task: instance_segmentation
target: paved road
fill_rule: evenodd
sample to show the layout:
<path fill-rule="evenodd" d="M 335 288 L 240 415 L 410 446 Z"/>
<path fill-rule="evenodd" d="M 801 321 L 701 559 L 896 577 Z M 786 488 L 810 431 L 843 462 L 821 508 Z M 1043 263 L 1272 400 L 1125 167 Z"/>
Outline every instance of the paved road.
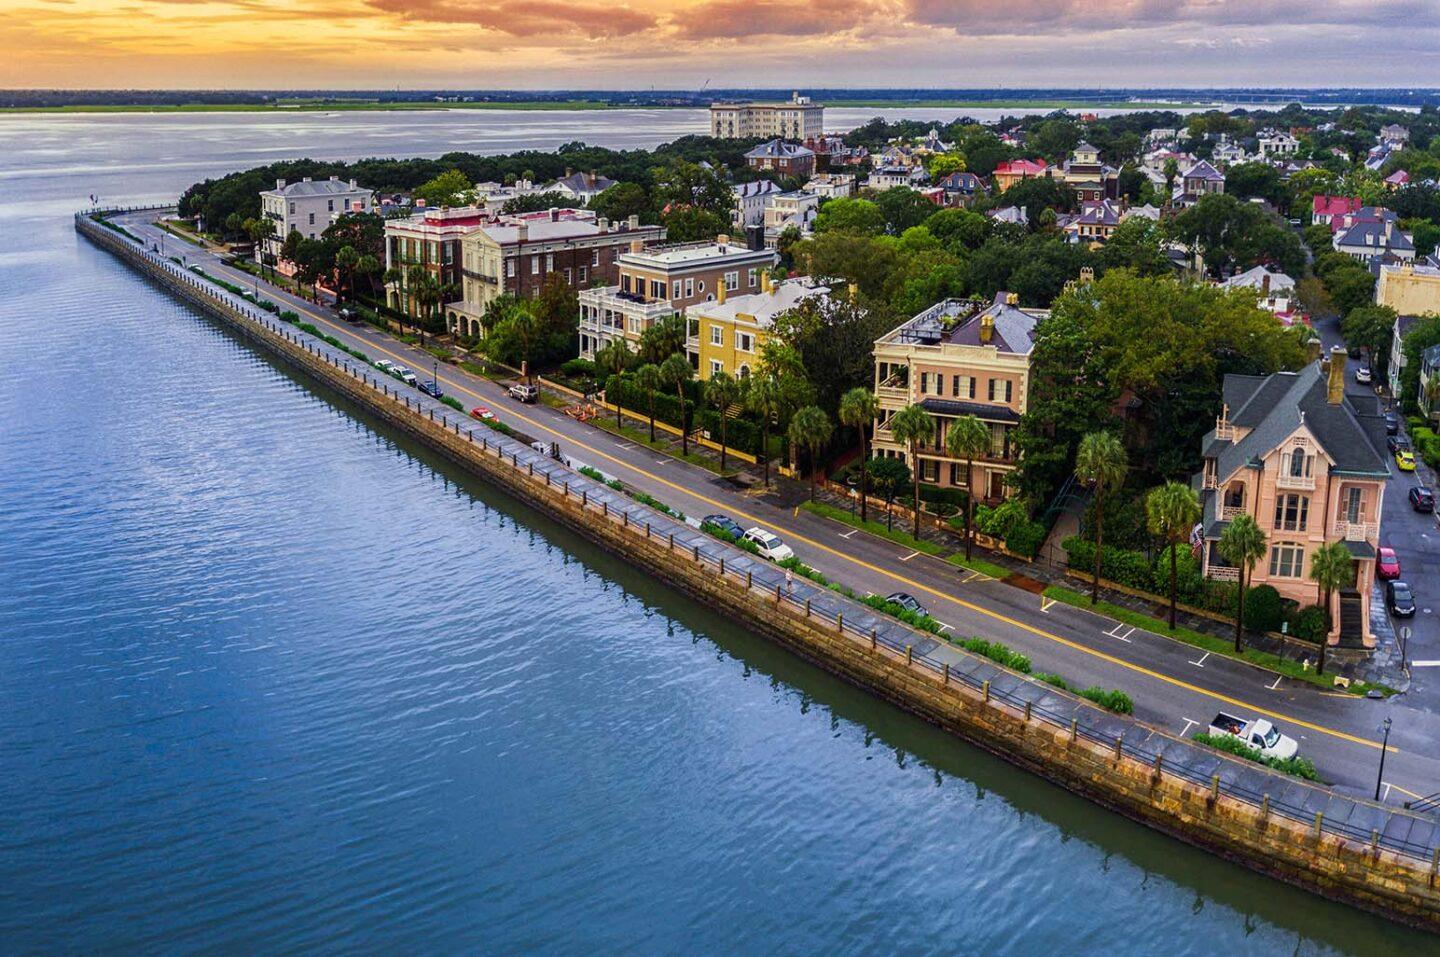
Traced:
<path fill-rule="evenodd" d="M 1387 714 L 1396 720 L 1385 776 L 1390 801 L 1440 791 L 1440 717 L 1415 706 L 1411 694 L 1383 702 L 1324 692 L 1227 659 L 1204 655 L 1189 646 L 1040 597 L 805 512 L 778 508 L 754 494 L 743 493 L 712 473 L 629 442 L 543 406 L 520 406 L 505 398 L 502 386 L 442 364 L 438 375 L 444 389 L 468 405 L 485 403 L 503 420 L 538 438 L 556 441 L 566 451 L 693 517 L 722 511 L 746 525 L 761 524 L 784 536 L 805 563 L 861 592 L 888 593 L 901 589 L 914 595 L 952 632 L 996 639 L 1030 656 L 1037 670 L 1058 673 L 1079 686 L 1121 687 L 1135 699 L 1137 717 L 1177 734 L 1190 734 L 1222 708 L 1243 715 L 1265 714 L 1298 739 L 1328 780 L 1355 793 L 1373 792 L 1379 752 L 1377 727 Z M 336 337 L 375 358 L 388 357 L 425 374 L 432 368 L 432 357 L 369 327 L 344 324 L 327 309 L 261 283 L 262 292 Z M 248 287 L 254 279 L 193 247 L 185 251 L 190 262 L 200 261 L 208 272 Z M 123 219 L 133 232 L 157 243 L 161 232 L 140 214 Z M 169 236 L 167 250 L 180 244 Z"/>

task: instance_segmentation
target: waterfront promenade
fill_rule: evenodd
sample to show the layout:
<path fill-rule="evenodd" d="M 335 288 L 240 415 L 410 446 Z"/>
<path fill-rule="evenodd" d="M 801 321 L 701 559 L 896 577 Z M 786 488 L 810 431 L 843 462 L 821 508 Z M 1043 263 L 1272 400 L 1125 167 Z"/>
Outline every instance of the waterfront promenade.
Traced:
<path fill-rule="evenodd" d="M 1439 717 L 1402 697 L 1384 703 L 1323 691 L 1229 659 L 1205 655 L 1192 647 L 1041 597 L 805 512 L 777 505 L 773 498 L 742 492 L 707 470 L 657 453 L 541 405 L 521 407 L 505 397 L 502 385 L 441 363 L 437 375 L 444 390 L 469 406 L 483 403 L 507 423 L 617 477 L 692 517 L 722 511 L 747 526 L 758 523 L 781 534 L 804 562 L 862 594 L 906 591 L 917 596 L 952 634 L 984 635 L 1031 656 L 1037 670 L 1059 674 L 1075 685 L 1120 688 L 1134 699 L 1137 717 L 1180 737 L 1203 728 L 1219 709 L 1269 717 L 1298 740 L 1326 780 L 1357 796 L 1373 795 L 1379 760 L 1379 723 L 1388 715 L 1395 719 L 1381 796 L 1393 804 L 1440 789 Z M 264 295 L 374 359 L 389 358 L 426 375 L 432 370 L 433 356 L 371 328 L 342 322 L 331 311 L 226 265 L 213 254 L 178 240 L 155 226 L 156 213 L 140 213 L 115 219 L 146 240 L 203 265 L 206 271 Z"/>
<path fill-rule="evenodd" d="M 1393 849 L 1410 860 L 1412 894 L 1414 864 L 1427 858 L 1435 824 L 1416 815 L 1396 814 L 1257 769 L 1104 712 L 943 644 L 921 648 L 927 638 L 824 589 L 787 594 L 777 569 L 629 500 L 604 498 L 612 491 L 516 441 L 497 438 L 438 403 L 375 373 L 368 365 L 259 313 L 235 295 L 215 289 L 189 272 L 156 257 L 151 266 L 184 295 L 214 302 L 253 338 L 270 342 L 272 350 L 413 432 L 458 461 L 470 464 L 533 503 L 697 597 L 711 597 L 796 650 L 942 725 L 1132 816 L 1328 894 L 1389 910 L 1394 906 L 1390 882 L 1369 850 Z M 86 222 L 84 228 L 136 255 L 135 246 Z M 1411 919 L 1434 922 L 1421 895 L 1412 901 Z M 1286 836 L 1287 830 L 1303 829 L 1313 817 L 1314 845 Z M 1033 720 L 1053 729 L 1037 739 L 1029 732 Z M 1240 809 L 1239 816 L 1217 803 L 1222 797 Z"/>

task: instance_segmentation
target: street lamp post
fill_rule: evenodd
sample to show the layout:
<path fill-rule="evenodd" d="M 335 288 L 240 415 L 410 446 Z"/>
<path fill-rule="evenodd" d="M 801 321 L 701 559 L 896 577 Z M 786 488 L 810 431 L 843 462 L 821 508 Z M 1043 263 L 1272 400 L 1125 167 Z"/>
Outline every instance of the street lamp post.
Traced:
<path fill-rule="evenodd" d="M 1388 749 L 1388 738 L 1392 724 L 1392 718 L 1387 716 L 1384 720 L 1382 725 L 1382 729 L 1384 733 L 1375 793 L 1375 800 L 1380 801 L 1381 786 L 1383 779 L 1383 774 L 1386 752 Z"/>
<path fill-rule="evenodd" d="M 432 362 L 432 390 L 438 394 L 438 359 L 434 359 Z"/>

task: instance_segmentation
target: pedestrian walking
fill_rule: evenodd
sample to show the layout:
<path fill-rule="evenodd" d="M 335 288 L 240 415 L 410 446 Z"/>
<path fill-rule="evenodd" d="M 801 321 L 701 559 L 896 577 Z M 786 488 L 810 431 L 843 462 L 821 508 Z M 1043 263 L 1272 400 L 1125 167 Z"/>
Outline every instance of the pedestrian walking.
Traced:
<path fill-rule="evenodd" d="M 793 570 L 786 568 L 785 579 L 787 593 L 793 596 L 793 582 L 794 584 Z"/>

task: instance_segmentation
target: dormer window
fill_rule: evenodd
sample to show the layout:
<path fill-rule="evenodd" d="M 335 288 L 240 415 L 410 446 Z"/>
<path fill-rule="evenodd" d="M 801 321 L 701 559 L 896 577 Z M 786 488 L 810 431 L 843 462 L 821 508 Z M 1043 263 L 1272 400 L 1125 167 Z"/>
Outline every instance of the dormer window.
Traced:
<path fill-rule="evenodd" d="M 1311 473 L 1311 460 L 1302 446 L 1298 446 L 1291 452 L 1289 467 L 1289 475 L 1293 477 L 1308 477 Z"/>

